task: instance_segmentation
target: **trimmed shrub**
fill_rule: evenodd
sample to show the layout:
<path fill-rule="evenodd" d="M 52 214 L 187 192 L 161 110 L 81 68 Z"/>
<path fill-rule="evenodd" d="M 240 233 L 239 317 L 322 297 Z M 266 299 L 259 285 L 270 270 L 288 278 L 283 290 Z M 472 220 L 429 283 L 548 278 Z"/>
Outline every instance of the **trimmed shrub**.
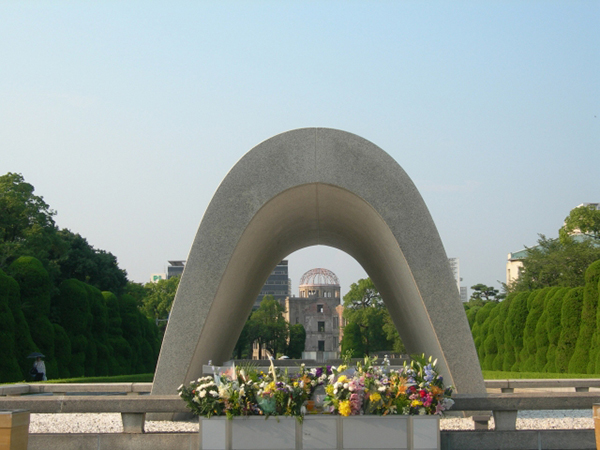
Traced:
<path fill-rule="evenodd" d="M 472 330 L 475 324 L 476 315 L 479 310 L 482 306 L 475 306 L 466 310 L 466 315 L 468 320 L 469 326 Z"/>
<path fill-rule="evenodd" d="M 131 373 L 131 368 L 132 350 L 130 345 L 123 337 L 122 322 L 119 302 L 116 296 L 112 292 L 103 291 L 102 294 L 105 300 L 108 312 L 108 345 L 111 356 L 109 363 L 109 375 L 116 375 L 127 374 Z"/>
<path fill-rule="evenodd" d="M 546 325 L 549 317 L 549 305 L 551 298 L 561 289 L 557 287 L 549 289 L 544 299 L 543 307 L 543 311 L 536 325 L 535 334 L 536 349 L 535 360 L 535 368 L 534 372 L 543 372 L 547 361 L 547 355 L 549 343 L 547 327 Z"/>
<path fill-rule="evenodd" d="M 20 289 L 22 308 L 26 318 L 29 321 L 36 317 L 42 316 L 49 317 L 50 309 L 52 286 L 48 273 L 39 260 L 33 257 L 27 256 L 22 256 L 16 260 L 9 266 L 8 273 L 11 276 L 19 283 Z"/>
<path fill-rule="evenodd" d="M 29 256 L 23 256 L 14 261 L 9 268 L 9 273 L 20 285 L 21 305 L 26 319 L 28 323 L 31 336 L 36 345 L 45 356 L 46 374 L 48 378 L 54 378 L 58 376 L 58 371 L 54 353 L 54 329 L 48 317 L 50 312 L 51 296 L 53 287 L 48 273 L 39 260 Z"/>
<path fill-rule="evenodd" d="M 488 302 L 477 312 L 475 321 L 479 326 L 478 332 L 476 337 L 478 341 L 476 347 L 480 363 L 480 365 L 482 364 L 485 356 L 484 342 L 487 336 L 489 330 L 490 324 L 488 320 L 491 313 L 495 308 L 499 304 L 496 302 Z"/>
<path fill-rule="evenodd" d="M 598 303 L 600 299 L 600 260 L 591 264 L 586 271 L 585 278 L 586 281 L 584 289 L 584 304 L 582 312 L 582 328 L 579 333 L 587 334 L 590 328 L 593 328 L 592 334 L 590 340 L 586 371 L 591 374 L 600 372 L 600 366 L 596 365 L 600 350 L 600 328 L 598 328 Z M 593 325 L 590 323 L 589 316 L 592 309 L 595 309 Z M 583 318 L 584 314 L 586 317 L 585 321 Z"/>
<path fill-rule="evenodd" d="M 58 313 L 60 324 L 65 330 L 71 342 L 72 354 L 68 369 L 72 377 L 77 377 L 84 376 L 86 365 L 86 352 L 92 352 L 88 346 L 88 341 L 91 336 L 91 315 L 87 289 L 85 283 L 75 279 L 70 279 L 62 282 L 59 288 L 60 293 L 56 300 L 56 309 Z"/>
<path fill-rule="evenodd" d="M 570 289 L 571 288 L 560 288 L 549 301 L 548 306 L 548 318 L 546 322 L 546 326 L 548 337 L 548 351 L 546 357 L 547 362 L 543 372 L 555 373 L 557 372 L 556 363 L 556 353 L 562 329 L 562 308 L 563 302 Z"/>
<path fill-rule="evenodd" d="M 570 289 L 563 302 L 561 313 L 561 332 L 557 347 L 556 356 L 556 369 L 558 373 L 567 373 L 569 370 L 569 363 L 572 357 L 580 330 L 581 316 L 583 301 L 583 287 Z"/>
<path fill-rule="evenodd" d="M 492 363 L 492 369 L 496 371 L 501 371 L 503 366 L 505 350 L 504 328 L 510 305 L 515 297 L 514 293 L 510 294 L 500 303 L 497 320 L 494 326 L 493 331 L 497 348 L 497 354 Z"/>
<path fill-rule="evenodd" d="M 53 326 L 54 328 L 55 358 L 57 363 L 58 377 L 63 378 L 70 378 L 71 376 L 69 369 L 72 351 L 70 340 L 64 328 L 54 322 Z"/>
<path fill-rule="evenodd" d="M 585 275 L 585 283 L 583 295 L 583 301 L 579 333 L 574 352 L 569 363 L 569 373 L 593 373 L 595 365 L 590 358 L 590 353 L 592 345 L 592 340 L 596 327 L 596 321 L 598 298 L 598 284 L 600 280 L 600 259 L 587 268 Z"/>
<path fill-rule="evenodd" d="M 527 316 L 527 302 L 530 292 L 520 292 L 514 298 L 510 305 L 507 317 L 504 326 L 504 333 L 505 343 L 503 367 L 503 371 L 519 371 L 518 367 L 519 365 L 518 357 L 523 345 L 523 331 Z"/>
<path fill-rule="evenodd" d="M 536 326 L 543 312 L 544 303 L 547 295 L 551 288 L 544 288 L 546 289 L 534 290 L 528 298 L 528 304 L 529 312 L 527 317 L 523 334 L 523 347 L 520 354 L 520 371 L 535 371 L 536 365 L 536 355 L 537 345 L 535 337 Z"/>
<path fill-rule="evenodd" d="M 481 365 L 484 370 L 493 370 L 493 362 L 496 357 L 498 352 L 498 348 L 496 339 L 496 335 L 494 331 L 497 324 L 500 319 L 499 315 L 501 309 L 500 302 L 498 306 L 491 311 L 486 321 L 489 325 L 487 329 L 487 335 L 484 341 L 484 357 L 482 362 L 481 360 Z"/>
<path fill-rule="evenodd" d="M 39 351 L 31 336 L 28 324 L 21 308 L 20 291 L 19 284 L 11 277 L 0 270 L 0 290 L 6 298 L 14 320 L 15 326 L 14 330 L 15 346 L 15 356 L 19 365 L 22 375 L 19 380 L 27 380 L 29 377 L 29 373 L 32 363 L 27 357 L 30 353 Z"/>
<path fill-rule="evenodd" d="M 9 304 L 9 297 L 8 292 L 0 288 L 0 379 L 0 383 L 4 382 L 19 381 L 24 379 L 16 357 L 15 322 Z M 6 276 L 0 269 L 0 278 Z M 0 280 L 0 287 L 2 283 Z"/>

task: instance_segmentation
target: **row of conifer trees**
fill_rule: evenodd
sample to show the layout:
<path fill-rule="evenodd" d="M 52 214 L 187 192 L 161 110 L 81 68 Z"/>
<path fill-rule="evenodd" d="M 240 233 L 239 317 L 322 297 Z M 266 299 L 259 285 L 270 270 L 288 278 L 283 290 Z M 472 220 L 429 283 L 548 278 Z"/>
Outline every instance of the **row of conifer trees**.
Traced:
<path fill-rule="evenodd" d="M 591 374 L 600 373 L 600 315 L 598 310 L 600 274 L 600 261 L 596 261 L 587 268 L 585 275 L 585 286 L 571 288 L 551 287 L 530 291 L 510 293 L 503 302 L 490 302 L 478 309 L 469 309 L 467 314 L 481 365 L 483 370 Z"/>
<path fill-rule="evenodd" d="M 47 272 L 40 261 L 32 257 L 20 257 L 9 266 L 7 272 L 0 270 L 0 382 L 28 380 L 33 360 L 26 357 L 33 352 L 44 353 L 48 378 L 115 375 L 153 372 L 160 346 L 160 338 L 156 325 L 139 312 L 134 298 L 126 294 L 117 298 L 112 292 L 102 292 L 96 288 L 76 279 L 65 280 L 57 287 L 53 286 Z"/>

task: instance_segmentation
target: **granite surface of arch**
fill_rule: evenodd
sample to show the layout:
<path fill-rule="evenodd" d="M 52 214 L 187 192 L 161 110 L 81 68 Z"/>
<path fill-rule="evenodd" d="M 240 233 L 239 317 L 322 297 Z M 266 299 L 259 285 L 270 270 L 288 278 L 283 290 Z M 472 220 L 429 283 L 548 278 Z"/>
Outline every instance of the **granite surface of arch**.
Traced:
<path fill-rule="evenodd" d="M 242 157 L 221 183 L 205 213 L 191 248 L 171 312 L 156 370 L 152 394 L 174 394 L 179 385 L 201 376 L 203 363 L 219 364 L 229 359 L 241 330 L 265 281 L 278 262 L 294 251 L 311 245 L 324 245 L 338 248 L 356 259 L 375 283 L 409 352 L 433 355 L 447 383 L 452 384 L 458 393 L 484 393 L 485 389 L 477 355 L 456 284 L 443 245 L 431 216 L 415 185 L 395 160 L 374 144 L 354 134 L 327 128 L 307 128 L 285 132 L 262 142 Z"/>

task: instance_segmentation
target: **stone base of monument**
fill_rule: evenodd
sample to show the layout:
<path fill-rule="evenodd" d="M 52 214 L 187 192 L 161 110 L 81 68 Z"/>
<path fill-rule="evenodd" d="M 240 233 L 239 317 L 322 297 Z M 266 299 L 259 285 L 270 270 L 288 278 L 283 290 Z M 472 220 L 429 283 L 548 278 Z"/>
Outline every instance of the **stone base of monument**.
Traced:
<path fill-rule="evenodd" d="M 374 449 L 431 450 L 440 450 L 439 416 L 355 416 L 347 417 L 324 415 L 306 415 L 302 421 L 292 417 L 271 417 L 267 419 L 259 416 L 226 418 L 224 417 L 200 418 L 200 441 L 202 450 L 295 450 L 299 449 L 310 450 Z"/>

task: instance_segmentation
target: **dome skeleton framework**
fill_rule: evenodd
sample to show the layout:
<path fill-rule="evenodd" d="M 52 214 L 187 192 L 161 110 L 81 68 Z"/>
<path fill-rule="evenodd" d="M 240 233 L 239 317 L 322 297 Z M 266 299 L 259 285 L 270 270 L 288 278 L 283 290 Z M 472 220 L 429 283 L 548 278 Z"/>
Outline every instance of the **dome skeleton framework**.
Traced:
<path fill-rule="evenodd" d="M 327 269 L 321 268 L 316 268 L 308 271 L 302 276 L 300 282 L 299 287 L 308 286 L 335 286 L 339 287 L 340 283 L 336 275 L 331 271 Z"/>

